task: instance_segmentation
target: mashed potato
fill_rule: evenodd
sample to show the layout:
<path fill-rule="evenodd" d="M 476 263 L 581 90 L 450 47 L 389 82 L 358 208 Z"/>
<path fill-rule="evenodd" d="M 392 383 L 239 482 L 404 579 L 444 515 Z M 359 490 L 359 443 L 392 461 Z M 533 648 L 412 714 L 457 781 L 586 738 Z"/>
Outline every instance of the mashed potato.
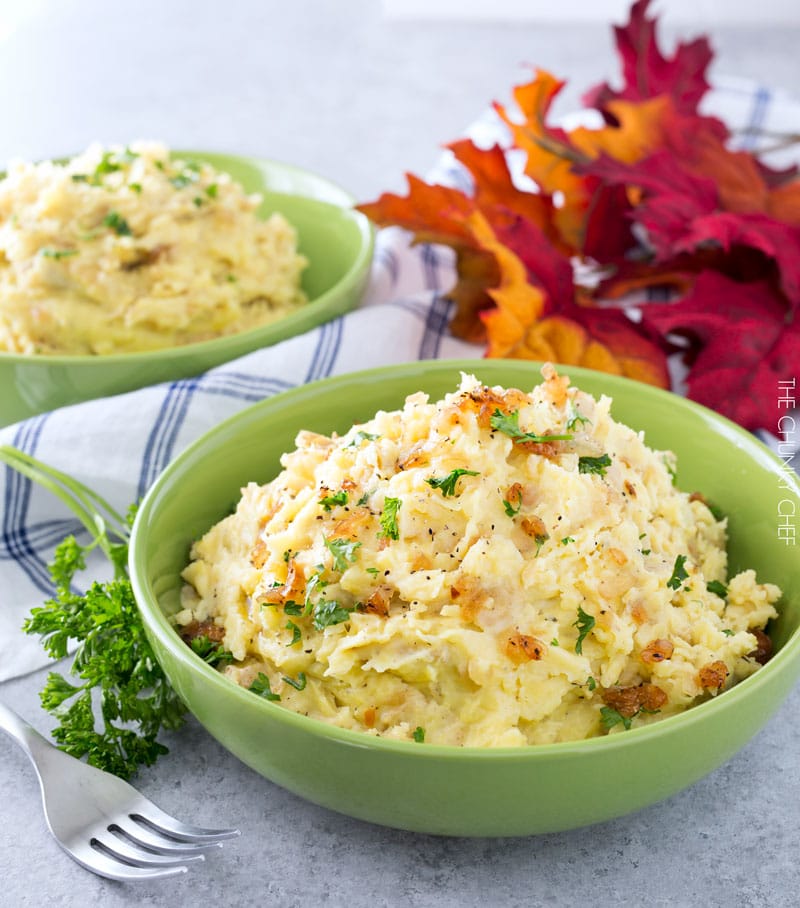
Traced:
<path fill-rule="evenodd" d="M 206 164 L 172 159 L 162 144 L 141 142 L 106 150 L 97 144 L 64 165 L 51 162 L 13 164 L 0 184 L 0 350 L 29 354 L 103 354 L 171 347 L 238 332 L 272 321 L 306 302 L 299 278 L 306 261 L 297 251 L 295 231 L 279 213 L 263 221 L 255 214 L 261 199 L 247 194 L 232 178 Z"/>
<path fill-rule="evenodd" d="M 545 366 L 545 382 L 531 393 L 487 387 L 465 375 L 459 390 L 434 403 L 421 393 L 409 396 L 402 411 L 381 413 L 338 438 L 300 432 L 296 450 L 282 457 L 283 470 L 269 485 L 248 484 L 235 511 L 193 546 L 177 628 L 187 640 L 218 643 L 233 659 L 221 669 L 238 683 L 305 715 L 369 734 L 451 745 L 510 746 L 582 739 L 656 721 L 716 695 L 756 670 L 770 653 L 764 625 L 776 615 L 777 586 L 758 582 L 752 569 L 726 578 L 726 528 L 700 496 L 680 492 L 672 483 L 673 456 L 647 448 L 642 435 L 612 420 L 609 398 L 594 399 Z"/>

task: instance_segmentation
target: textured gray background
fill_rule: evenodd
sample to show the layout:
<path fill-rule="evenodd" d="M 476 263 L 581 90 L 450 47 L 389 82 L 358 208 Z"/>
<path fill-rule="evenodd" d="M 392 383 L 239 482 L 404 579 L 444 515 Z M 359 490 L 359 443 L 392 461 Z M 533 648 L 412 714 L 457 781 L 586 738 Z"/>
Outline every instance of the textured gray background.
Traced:
<path fill-rule="evenodd" d="M 35 4 L 16 32 L 0 40 L 0 159 L 51 156 L 79 150 L 92 140 L 124 142 L 137 137 L 161 138 L 176 147 L 237 151 L 285 160 L 324 173 L 367 201 L 385 189 L 402 189 L 404 172 L 425 173 L 443 142 L 454 139 L 490 100 L 506 98 L 511 86 L 528 78 L 523 64 L 538 64 L 570 80 L 559 110 L 574 106 L 583 87 L 617 74 L 607 27 L 392 22 L 384 19 L 375 0 L 202 3 L 51 0 Z M 242 905 L 421 906 L 795 906 L 800 885 L 796 854 L 800 805 L 800 763 L 798 759 L 800 690 L 796 690 L 762 734 L 725 766 L 687 791 L 636 815 L 571 833 L 512 840 L 439 839 L 373 827 L 315 807 L 274 786 L 241 765 L 194 723 L 169 741 L 172 753 L 138 778 L 140 787 L 168 810 L 208 824 L 238 823 L 244 835 L 183 878 L 133 888 L 85 874 L 61 853 L 45 831 L 33 772 L 22 753 L 0 739 L 0 906 Z M 714 28 L 715 72 L 751 77 L 786 90 L 798 90 L 800 29 L 719 29 Z M 44 673 L 0 685 L 0 696 L 46 731 L 48 721 L 37 704 Z M 625 785 L 624 774 L 607 783 Z"/>

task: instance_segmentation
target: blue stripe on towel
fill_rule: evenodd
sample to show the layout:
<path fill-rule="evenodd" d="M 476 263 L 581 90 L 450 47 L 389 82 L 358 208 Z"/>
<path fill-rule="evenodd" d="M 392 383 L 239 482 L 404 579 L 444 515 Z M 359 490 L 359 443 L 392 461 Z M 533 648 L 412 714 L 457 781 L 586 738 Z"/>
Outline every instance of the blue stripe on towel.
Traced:
<path fill-rule="evenodd" d="M 2 533 L 0 537 L 0 557 L 4 560 L 14 560 L 36 588 L 49 596 L 53 590 L 47 566 L 47 559 L 41 555 L 42 537 L 47 537 L 46 524 L 34 534 L 26 524 L 33 486 L 33 482 L 7 465 Z M 22 422 L 15 434 L 13 445 L 30 455 L 34 455 L 47 418 L 46 414 Z M 34 542 L 32 534 L 38 543 Z"/>

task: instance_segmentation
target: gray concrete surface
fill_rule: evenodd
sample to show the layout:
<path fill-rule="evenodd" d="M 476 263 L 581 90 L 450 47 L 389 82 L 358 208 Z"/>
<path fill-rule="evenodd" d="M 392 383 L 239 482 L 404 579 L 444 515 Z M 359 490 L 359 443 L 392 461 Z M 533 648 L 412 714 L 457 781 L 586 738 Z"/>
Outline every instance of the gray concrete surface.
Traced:
<path fill-rule="evenodd" d="M 538 64 L 571 80 L 559 109 L 567 110 L 586 85 L 617 74 L 608 29 L 593 27 L 393 22 L 384 20 L 375 0 L 227 2 L 101 2 L 94 0 L 35 3 L 17 31 L 0 40 L 0 159 L 50 156 L 79 150 L 92 140 L 124 141 L 141 136 L 160 138 L 177 147 L 241 151 L 293 162 L 339 181 L 363 200 L 403 185 L 403 171 L 424 172 L 434 162 L 439 144 L 455 138 L 492 98 L 504 98 L 526 74 L 522 64 Z M 281 790 L 242 766 L 194 723 L 168 740 L 172 752 L 137 780 L 143 791 L 169 810 L 208 824 L 238 823 L 244 835 L 181 879 L 133 887 L 93 878 L 66 858 L 48 836 L 40 810 L 35 776 L 22 753 L 0 738 L 0 906 L 25 906 L 352 906 L 744 906 L 774 908 L 797 905 L 800 880 L 795 847 L 800 823 L 799 690 L 795 691 L 761 734 L 730 762 L 689 790 L 643 812 L 591 828 L 555 835 L 509 840 L 443 839 L 383 829 L 328 812 Z M 750 77 L 790 91 L 800 87 L 800 28 L 714 31 L 715 72 Z M 49 722 L 37 703 L 44 672 L 0 685 L 0 696 L 46 731 Z M 624 774 L 607 784 L 625 785 Z"/>

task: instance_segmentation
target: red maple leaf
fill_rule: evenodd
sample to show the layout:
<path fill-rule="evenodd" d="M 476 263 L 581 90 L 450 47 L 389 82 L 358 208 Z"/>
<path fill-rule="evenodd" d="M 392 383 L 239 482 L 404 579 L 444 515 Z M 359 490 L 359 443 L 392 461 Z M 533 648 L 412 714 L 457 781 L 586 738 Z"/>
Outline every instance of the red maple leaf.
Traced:
<path fill-rule="evenodd" d="M 624 87 L 618 92 L 605 83 L 596 86 L 584 95 L 583 100 L 587 106 L 606 111 L 609 101 L 616 99 L 641 100 L 670 94 L 680 112 L 695 113 L 700 100 L 709 88 L 705 73 L 714 54 L 707 39 L 702 37 L 689 43 L 679 43 L 673 57 L 669 58 L 662 54 L 657 41 L 657 19 L 646 16 L 650 0 L 638 0 L 631 8 L 629 21 L 626 25 L 614 27 L 617 50 L 623 66 Z"/>
<path fill-rule="evenodd" d="M 690 344 L 688 355 L 691 368 L 687 378 L 688 396 L 752 430 L 764 428 L 775 434 L 780 416 L 786 412 L 780 409 L 780 382 L 797 382 L 800 377 L 800 319 L 790 319 L 784 302 L 768 281 L 740 283 L 711 270 L 699 275 L 691 293 L 677 303 L 647 304 L 642 312 L 645 325 L 663 338 L 670 334 L 682 335 Z"/>
<path fill-rule="evenodd" d="M 646 230 L 648 244 L 652 246 L 654 262 L 662 265 L 673 261 L 685 266 L 687 256 L 699 255 L 698 265 L 708 266 L 707 253 L 719 251 L 723 256 L 716 256 L 715 267 L 736 273 L 744 261 L 751 269 L 755 261 L 752 251 L 761 255 L 761 266 L 755 276 L 768 277 L 777 269 L 778 282 L 792 307 L 800 312 L 800 227 L 777 219 L 753 204 L 750 210 L 726 210 L 721 185 L 707 176 L 694 174 L 669 150 L 663 149 L 632 165 L 625 165 L 606 156 L 584 165 L 581 169 L 611 184 L 637 188 L 643 194 L 630 215 Z M 762 201 L 763 208 L 768 209 L 770 193 Z"/>

